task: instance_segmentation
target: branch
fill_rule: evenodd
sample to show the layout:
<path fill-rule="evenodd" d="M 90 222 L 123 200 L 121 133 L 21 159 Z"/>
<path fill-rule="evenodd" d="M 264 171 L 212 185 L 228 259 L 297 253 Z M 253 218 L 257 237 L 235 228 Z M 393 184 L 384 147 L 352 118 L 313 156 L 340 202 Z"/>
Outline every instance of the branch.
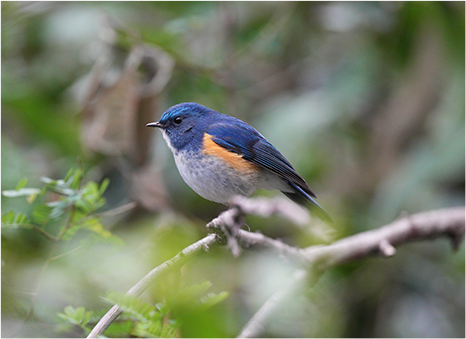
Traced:
<path fill-rule="evenodd" d="M 300 249 L 289 246 L 280 241 L 269 238 L 259 233 L 252 233 L 239 229 L 243 224 L 243 219 L 246 214 L 254 214 L 267 217 L 273 214 L 279 214 L 300 225 L 307 224 L 310 220 L 307 211 L 288 200 L 282 199 L 275 199 L 271 200 L 262 198 L 250 199 L 238 196 L 233 199 L 231 208 L 224 212 L 207 224 L 207 229 L 219 230 L 227 235 L 228 244 L 234 255 L 238 256 L 240 252 L 240 246 L 246 248 L 254 246 L 269 247 L 296 260 L 303 262 L 305 259 Z M 183 265 L 197 253 L 203 249 L 207 250 L 209 246 L 217 244 L 219 239 L 215 233 L 210 235 L 189 246 L 172 258 L 161 265 L 155 268 L 150 272 L 127 292 L 128 295 L 139 295 L 157 278 Z M 103 333 L 110 325 L 122 312 L 118 305 L 114 305 L 100 320 L 89 334 L 87 338 L 95 338 Z"/>
<path fill-rule="evenodd" d="M 238 241 L 242 248 L 261 247 L 267 248 L 277 252 L 280 256 L 284 256 L 294 260 L 306 265 L 307 259 L 302 249 L 298 248 L 288 245 L 280 240 L 273 239 L 266 236 L 258 232 L 250 232 L 242 230 L 239 230 L 237 236 Z"/>
<path fill-rule="evenodd" d="M 231 206 L 235 209 L 238 214 L 245 215 L 256 215 L 264 217 L 269 217 L 273 215 L 279 215 L 289 220 L 299 226 L 308 226 L 311 220 L 308 210 L 287 198 L 279 197 L 271 199 L 263 198 L 248 198 L 241 196 L 235 196 L 231 201 Z"/>
<path fill-rule="evenodd" d="M 147 289 L 148 286 L 156 279 L 182 266 L 187 262 L 194 257 L 194 255 L 202 251 L 207 251 L 211 245 L 216 244 L 216 234 L 211 234 L 187 247 L 176 255 L 176 256 L 160 265 L 152 270 L 127 292 L 127 295 L 133 295 L 138 296 Z M 122 312 L 122 311 L 118 305 L 114 305 L 100 320 L 89 334 L 87 338 L 95 338 L 103 333 L 110 325 Z"/>
<path fill-rule="evenodd" d="M 314 284 L 325 270 L 352 260 L 360 259 L 372 255 L 380 255 L 387 257 L 394 255 L 396 251 L 395 246 L 410 242 L 445 237 L 449 238 L 452 242 L 453 248 L 457 249 L 463 240 L 465 231 L 465 207 L 460 207 L 420 213 L 400 219 L 378 229 L 361 233 L 338 241 L 328 246 L 312 246 L 300 251 L 305 257 L 307 265 L 316 272 L 313 282 Z M 279 305 L 288 299 L 289 294 L 297 289 L 297 285 L 307 279 L 310 271 L 297 270 L 284 288 L 278 291 L 264 303 L 244 327 L 238 337 L 243 338 L 259 337 L 264 330 L 266 321 Z"/>
<path fill-rule="evenodd" d="M 49 233 L 40 227 L 37 226 L 37 225 L 30 223 L 28 224 L 8 224 L 9 227 L 15 227 L 28 229 L 33 230 L 39 233 L 39 234 L 43 236 L 47 239 L 53 242 L 57 242 L 58 240 L 59 239 L 55 236 Z"/>
<path fill-rule="evenodd" d="M 405 217 L 380 228 L 355 235 L 338 241 L 330 245 L 320 247 L 312 246 L 304 250 L 304 254 L 310 264 L 319 263 L 321 268 L 328 268 L 334 266 L 353 260 L 362 258 L 371 255 L 381 255 L 387 257 L 395 254 L 396 251 L 395 246 L 409 242 L 447 237 L 452 243 L 453 249 L 457 249 L 463 240 L 465 232 L 465 207 L 443 209 L 424 212 Z"/>
<path fill-rule="evenodd" d="M 376 254 L 387 257 L 396 254 L 395 246 L 407 242 L 446 236 L 450 238 L 455 248 L 459 246 L 464 236 L 464 207 L 422 213 L 401 219 L 379 229 L 359 234 L 336 242 L 327 246 L 314 246 L 303 249 L 296 248 L 288 245 L 279 240 L 272 239 L 259 233 L 248 232 L 241 229 L 246 214 L 253 214 L 268 217 L 274 214 L 278 214 L 300 225 L 309 224 L 310 220 L 306 210 L 284 199 L 249 199 L 242 197 L 236 197 L 232 202 L 232 207 L 207 224 L 207 228 L 226 237 L 228 245 L 232 251 L 233 255 L 238 256 L 241 248 L 262 247 L 269 248 L 280 254 L 299 262 L 306 268 L 312 268 L 316 272 L 314 282 L 318 279 L 325 269 L 349 261 Z M 186 248 L 171 259 L 156 267 L 127 292 L 128 295 L 139 295 L 156 279 L 173 270 L 182 266 L 196 254 L 212 245 L 220 243 L 217 234 L 211 234 Z M 268 300 L 250 320 L 242 330 L 240 337 L 257 337 L 264 330 L 266 321 L 280 303 L 288 297 L 291 292 L 296 290 L 296 285 L 309 278 L 309 270 L 298 270 L 284 289 L 277 292 Z M 103 333 L 122 312 L 118 305 L 114 305 L 92 330 L 87 338 L 94 338 Z"/>
<path fill-rule="evenodd" d="M 268 199 L 264 198 L 256 198 L 252 199 L 241 196 L 235 196 L 231 201 L 230 208 L 219 215 L 206 225 L 207 229 L 217 233 L 220 237 L 225 236 L 229 247 L 235 257 L 239 256 L 241 252 L 240 248 L 243 247 L 247 248 L 255 245 L 274 248 L 279 252 L 290 255 L 296 258 L 301 256 L 300 249 L 291 247 L 277 240 L 266 237 L 259 233 L 253 233 L 244 231 L 240 229 L 244 223 L 244 217 L 251 214 L 265 217 L 269 217 L 273 215 L 279 215 L 289 220 L 295 224 L 301 226 L 309 225 L 311 220 L 307 210 L 287 199 L 283 198 Z"/>

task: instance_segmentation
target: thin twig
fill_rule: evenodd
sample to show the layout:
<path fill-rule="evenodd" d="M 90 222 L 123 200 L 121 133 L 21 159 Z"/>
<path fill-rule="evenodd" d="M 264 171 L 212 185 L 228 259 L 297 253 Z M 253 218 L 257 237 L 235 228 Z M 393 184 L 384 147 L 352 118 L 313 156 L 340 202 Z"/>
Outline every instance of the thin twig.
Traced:
<path fill-rule="evenodd" d="M 133 201 L 128 203 L 109 210 L 99 213 L 98 213 L 93 216 L 101 218 L 110 217 L 129 211 L 133 209 L 137 206 L 137 203 Z"/>
<path fill-rule="evenodd" d="M 70 254 L 79 250 L 85 246 L 83 245 L 79 245 L 79 246 L 67 252 L 62 253 L 51 258 L 50 257 L 50 261 L 58 260 L 59 259 Z"/>
<path fill-rule="evenodd" d="M 260 308 L 253 316 L 243 328 L 241 332 L 238 336 L 238 338 L 257 338 L 266 330 L 266 321 L 279 305 L 283 304 L 283 300 L 289 299 L 290 294 L 296 291 L 298 286 L 305 281 L 308 273 L 306 270 L 301 269 L 295 271 L 290 279 L 284 287 L 273 294 Z"/>
<path fill-rule="evenodd" d="M 71 228 L 73 224 L 73 220 L 76 212 L 76 208 L 75 205 L 71 205 L 70 212 L 67 223 L 66 223 L 65 227 L 62 228 L 59 233 L 56 237 L 55 242 L 58 243 L 65 235 L 67 231 Z"/>
<path fill-rule="evenodd" d="M 147 289 L 148 286 L 156 279 L 167 273 L 184 265 L 188 261 L 194 257 L 194 255 L 202 251 L 207 251 L 209 247 L 215 244 L 217 240 L 215 234 L 211 234 L 187 247 L 176 255 L 176 256 L 160 265 L 152 270 L 127 292 L 127 295 L 131 295 L 138 296 Z M 122 311 L 118 305 L 114 305 L 100 320 L 89 334 L 87 338 L 95 338 L 103 333 L 110 325 L 122 312 Z"/>
<path fill-rule="evenodd" d="M 12 223 L 14 224 L 8 224 L 8 227 L 13 228 L 22 228 L 32 230 L 38 233 L 43 236 L 47 239 L 53 242 L 57 242 L 57 237 L 49 233 L 35 224 L 29 223 L 23 224 L 25 223 L 18 224 Z"/>

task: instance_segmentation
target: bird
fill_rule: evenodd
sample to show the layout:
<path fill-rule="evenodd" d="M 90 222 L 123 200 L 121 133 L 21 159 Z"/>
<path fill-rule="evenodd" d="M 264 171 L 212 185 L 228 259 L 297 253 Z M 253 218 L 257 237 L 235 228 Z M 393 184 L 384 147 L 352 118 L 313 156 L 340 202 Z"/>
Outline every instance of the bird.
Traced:
<path fill-rule="evenodd" d="M 310 207 L 312 212 L 317 214 L 323 221 L 333 223 L 333 218 L 316 201 L 317 196 L 311 189 L 306 181 L 296 171 L 287 159 L 263 136 L 252 126 L 235 117 L 221 113 L 194 102 L 185 102 L 170 107 L 163 113 L 159 121 L 147 123 L 146 126 L 160 129 L 167 144 L 173 154 L 176 165 L 183 180 L 200 196 L 211 201 L 227 205 L 233 196 L 240 195 L 248 197 L 260 188 L 271 190 L 278 190 L 297 204 Z"/>

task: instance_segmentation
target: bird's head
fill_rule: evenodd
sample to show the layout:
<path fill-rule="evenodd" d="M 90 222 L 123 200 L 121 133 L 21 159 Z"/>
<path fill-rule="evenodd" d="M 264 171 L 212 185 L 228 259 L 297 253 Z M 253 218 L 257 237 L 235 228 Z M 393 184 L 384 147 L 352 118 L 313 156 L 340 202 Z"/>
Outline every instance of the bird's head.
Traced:
<path fill-rule="evenodd" d="M 171 149 L 176 152 L 182 149 L 200 147 L 203 136 L 208 126 L 214 122 L 216 112 L 200 104 L 188 102 L 175 105 L 171 107 L 163 113 L 161 119 L 157 122 L 148 123 L 146 127 L 156 127 L 161 129 L 164 137 Z"/>

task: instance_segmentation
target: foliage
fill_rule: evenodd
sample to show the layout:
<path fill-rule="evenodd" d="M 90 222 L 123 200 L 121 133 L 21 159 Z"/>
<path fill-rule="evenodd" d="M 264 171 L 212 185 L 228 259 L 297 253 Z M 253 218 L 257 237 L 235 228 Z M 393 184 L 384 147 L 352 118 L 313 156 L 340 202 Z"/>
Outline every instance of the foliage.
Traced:
<path fill-rule="evenodd" d="M 179 290 L 172 301 L 160 302 L 154 305 L 143 301 L 140 297 L 131 296 L 120 292 L 111 292 L 103 299 L 111 305 L 119 305 L 123 312 L 118 321 L 114 322 L 106 332 L 107 335 L 118 337 L 158 337 L 169 338 L 178 336 L 179 326 L 179 320 L 169 317 L 172 310 L 189 304 L 190 308 L 197 312 L 202 312 L 222 301 L 228 297 L 228 292 L 223 292 L 216 294 L 212 293 L 202 296 L 212 285 L 209 281 Z M 57 329 L 61 332 L 70 331 L 70 326 L 79 326 L 87 335 L 90 331 L 92 327 L 89 327 L 101 318 L 96 316 L 94 311 L 86 311 L 84 307 L 73 308 L 72 306 L 68 306 L 64 309 L 64 313 L 58 313 L 58 315 L 63 321 Z"/>
<path fill-rule="evenodd" d="M 86 230 L 91 232 L 96 236 L 102 239 L 117 241 L 117 238 L 104 228 L 95 212 L 106 204 L 103 195 L 109 183 L 108 179 L 103 180 L 101 184 L 89 181 L 81 188 L 83 173 L 82 168 L 70 169 L 64 179 L 56 180 L 44 177 L 40 179 L 45 185 L 41 188 L 26 188 L 27 178 L 22 179 L 18 184 L 15 190 L 4 190 L 1 195 L 11 198 L 25 197 L 29 204 L 33 204 L 37 197 L 41 197 L 48 202 L 36 203 L 31 216 L 11 211 L 2 214 L 2 228 L 23 228 L 36 231 L 50 240 L 57 242 L 61 240 L 69 240 L 80 230 Z M 48 233 L 47 226 L 54 222 L 61 222 L 61 226 L 56 235 Z"/>
<path fill-rule="evenodd" d="M 105 205 L 105 199 L 103 195 L 109 184 L 109 179 L 104 179 L 100 185 L 91 180 L 82 186 L 83 174 L 82 167 L 70 169 L 63 179 L 55 180 L 48 178 L 40 178 L 45 185 L 41 188 L 26 188 L 27 178 L 22 179 L 17 185 L 15 190 L 6 190 L 2 192 L 3 196 L 10 198 L 25 197 L 29 204 L 33 204 L 37 198 L 48 202 L 36 203 L 31 216 L 10 211 L 2 215 L 2 228 L 22 228 L 34 231 L 55 243 L 62 241 L 69 241 L 81 230 L 85 230 L 102 240 L 117 243 L 122 241 L 103 227 L 100 221 L 100 216 L 95 212 Z M 201 284 L 191 286 L 178 290 L 168 302 L 152 305 L 135 296 L 131 296 L 121 293 L 108 293 L 104 300 L 110 304 L 118 304 L 126 314 L 120 320 L 111 326 L 108 332 L 117 337 L 176 337 L 179 326 L 177 319 L 169 319 L 170 310 L 188 306 L 192 311 L 203 312 L 227 298 L 228 292 L 203 294 L 212 286 L 212 282 L 206 281 Z M 88 334 L 100 317 L 94 311 L 79 307 L 75 308 L 69 305 L 58 316 L 62 321 L 57 327 L 57 331 L 62 333 L 72 331 L 74 326 L 78 326 Z M 58 222 L 62 224 L 55 236 L 47 231 L 47 226 L 54 222 Z M 50 263 L 46 261 L 44 268 Z"/>
<path fill-rule="evenodd" d="M 93 311 L 86 311 L 84 307 L 79 307 L 75 309 L 75 308 L 71 306 L 66 306 L 63 313 L 58 313 L 58 317 L 65 321 L 66 325 L 70 324 L 79 326 L 81 328 L 86 332 L 89 333 L 91 329 L 88 326 L 89 322 L 90 322 L 93 315 Z M 60 326 L 59 331 L 69 331 L 69 326 Z"/>

